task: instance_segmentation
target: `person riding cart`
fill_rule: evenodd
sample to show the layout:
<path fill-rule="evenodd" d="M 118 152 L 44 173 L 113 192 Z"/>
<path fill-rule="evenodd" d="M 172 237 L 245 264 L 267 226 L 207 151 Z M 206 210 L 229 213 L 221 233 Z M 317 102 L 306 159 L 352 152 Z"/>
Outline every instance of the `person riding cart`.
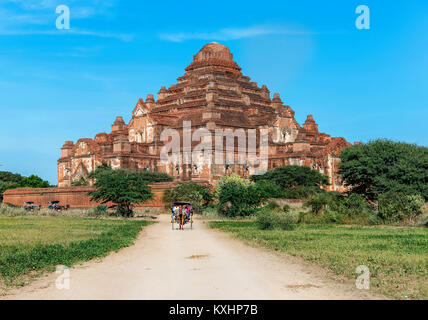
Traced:
<path fill-rule="evenodd" d="M 184 230 L 184 225 L 190 222 L 190 227 L 192 230 L 193 226 L 193 210 L 190 203 L 188 202 L 180 201 L 176 201 L 172 203 L 171 210 L 171 221 L 173 231 L 174 229 L 174 223 L 178 223 L 179 225 L 179 230 Z"/>

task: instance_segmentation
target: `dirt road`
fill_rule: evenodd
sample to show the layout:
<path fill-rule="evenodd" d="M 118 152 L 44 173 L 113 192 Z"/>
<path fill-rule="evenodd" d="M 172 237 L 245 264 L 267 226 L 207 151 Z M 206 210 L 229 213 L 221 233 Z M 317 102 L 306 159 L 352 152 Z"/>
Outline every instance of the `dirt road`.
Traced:
<path fill-rule="evenodd" d="M 92 261 L 70 269 L 70 288 L 59 290 L 54 283 L 58 275 L 54 273 L 40 279 L 28 286 L 18 289 L 12 294 L 2 299 L 364 299 L 377 298 L 366 291 L 357 290 L 351 280 L 344 283 L 332 280 L 330 274 L 320 268 L 288 255 L 268 252 L 264 250 L 250 247 L 222 233 L 208 229 L 202 221 L 196 221 L 193 230 L 171 230 L 168 215 L 160 215 L 158 223 L 145 228 L 134 245 L 111 254 L 100 262 Z"/>

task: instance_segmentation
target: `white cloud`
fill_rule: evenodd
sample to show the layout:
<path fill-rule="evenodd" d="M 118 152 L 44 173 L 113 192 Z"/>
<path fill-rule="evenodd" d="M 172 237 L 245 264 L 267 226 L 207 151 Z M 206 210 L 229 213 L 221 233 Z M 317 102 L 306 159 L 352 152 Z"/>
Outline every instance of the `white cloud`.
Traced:
<path fill-rule="evenodd" d="M 183 32 L 177 33 L 164 33 L 159 35 L 160 38 L 167 41 L 178 42 L 189 40 L 211 40 L 224 41 L 241 39 L 267 35 L 303 35 L 314 34 L 311 32 L 291 29 L 280 26 L 258 25 L 260 26 L 253 26 L 241 28 L 226 28 L 212 32 L 203 32 L 187 33 Z"/>

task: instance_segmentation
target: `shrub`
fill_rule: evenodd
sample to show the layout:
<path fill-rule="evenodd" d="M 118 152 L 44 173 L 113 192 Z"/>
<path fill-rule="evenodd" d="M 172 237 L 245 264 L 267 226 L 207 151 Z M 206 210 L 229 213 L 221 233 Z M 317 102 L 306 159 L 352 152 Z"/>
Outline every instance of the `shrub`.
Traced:
<path fill-rule="evenodd" d="M 335 211 L 330 210 L 326 210 L 326 212 L 320 217 L 319 222 L 324 223 L 342 223 L 344 222 L 343 215 L 342 213 Z"/>
<path fill-rule="evenodd" d="M 216 188 L 216 193 L 218 200 L 218 213 L 228 217 L 244 216 L 248 216 L 254 213 L 260 204 L 266 199 L 266 195 L 263 190 L 258 187 L 257 184 L 253 184 L 248 180 L 235 175 L 232 175 L 227 177 L 223 177 L 217 185 Z"/>
<path fill-rule="evenodd" d="M 275 214 L 276 218 L 276 226 L 281 229 L 284 230 L 294 230 L 296 226 L 296 224 L 298 220 L 296 216 L 292 213 L 291 212 L 283 213 L 280 212 Z"/>
<path fill-rule="evenodd" d="M 290 212 L 291 208 L 290 205 L 286 204 L 284 204 L 283 209 L 282 207 L 283 212 L 287 213 Z"/>
<path fill-rule="evenodd" d="M 406 220 L 410 220 L 423 213 L 423 208 L 424 202 L 423 198 L 419 195 L 407 195 L 402 193 L 396 192 L 388 192 L 379 196 L 378 205 L 379 217 L 386 222 L 400 222 Z"/>
<path fill-rule="evenodd" d="M 327 192 L 326 191 L 317 186 L 295 186 L 297 187 L 288 188 L 284 190 L 283 190 L 282 194 L 284 198 L 291 199 L 307 199 L 313 196 L 316 196 L 320 194 L 324 194 Z"/>
<path fill-rule="evenodd" d="M 334 193 L 332 192 L 328 194 L 329 199 L 328 202 L 328 207 L 332 210 L 340 213 L 345 215 L 349 217 L 354 217 L 361 214 L 365 213 L 370 214 L 373 210 L 366 200 L 360 195 L 353 193 L 347 196 L 345 196 L 339 193 Z"/>
<path fill-rule="evenodd" d="M 257 213 L 256 217 L 256 221 L 257 227 L 261 230 L 270 230 L 274 229 L 275 225 L 275 220 L 273 212 L 269 210 L 261 210 Z"/>
<path fill-rule="evenodd" d="M 276 228 L 284 230 L 294 230 L 298 219 L 294 214 L 290 213 L 286 213 L 278 211 L 270 210 L 265 207 L 265 208 L 259 211 L 256 216 L 256 223 L 258 228 L 262 230 L 271 230 Z"/>
<path fill-rule="evenodd" d="M 98 217 L 103 216 L 109 216 L 107 206 L 103 205 L 98 205 L 97 207 L 93 208 L 88 211 L 88 216 Z"/>
<path fill-rule="evenodd" d="M 371 225 L 378 225 L 382 224 L 383 221 L 376 212 L 371 214 L 370 214 L 368 218 L 368 223 Z"/>
<path fill-rule="evenodd" d="M 269 200 L 266 205 L 266 208 L 270 210 L 279 210 L 281 207 L 280 206 L 277 202 L 273 200 Z"/>
<path fill-rule="evenodd" d="M 308 201 L 304 203 L 303 207 L 310 207 L 313 214 L 317 215 L 321 213 L 325 208 L 327 205 L 329 200 L 327 195 L 323 194 L 319 194 L 319 195 L 311 197 Z"/>

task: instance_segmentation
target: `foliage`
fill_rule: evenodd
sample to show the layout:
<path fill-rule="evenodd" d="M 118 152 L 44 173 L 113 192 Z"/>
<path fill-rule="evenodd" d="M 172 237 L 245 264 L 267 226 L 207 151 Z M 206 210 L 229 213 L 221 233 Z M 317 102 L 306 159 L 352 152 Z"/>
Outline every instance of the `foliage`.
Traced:
<path fill-rule="evenodd" d="M 402 193 L 390 191 L 379 196 L 378 207 L 379 217 L 386 222 L 397 222 L 414 219 L 417 216 L 423 214 L 424 200 L 420 195 L 407 195 Z"/>
<path fill-rule="evenodd" d="M 190 202 L 193 208 L 195 213 L 202 213 L 202 205 L 203 199 L 202 190 L 199 185 L 193 182 L 188 183 L 181 183 L 177 185 L 174 189 L 169 190 L 165 190 L 164 194 L 162 199 L 168 209 L 170 207 L 173 201 L 185 201 Z"/>
<path fill-rule="evenodd" d="M 98 205 L 97 207 L 93 208 L 91 208 L 88 212 L 88 216 L 95 217 L 109 216 L 108 209 L 106 205 Z"/>
<path fill-rule="evenodd" d="M 219 214 L 229 217 L 248 216 L 255 212 L 260 203 L 266 200 L 266 195 L 263 189 L 256 184 L 252 183 L 248 180 L 240 177 L 231 175 L 230 178 L 223 178 L 220 183 L 217 184 L 216 189 L 216 193 L 218 201 L 218 210 Z"/>
<path fill-rule="evenodd" d="M 426 253 L 428 249 L 428 228 L 418 228 L 390 227 L 386 226 L 378 227 L 309 224 L 302 224 L 292 232 L 285 232 L 281 230 L 259 230 L 257 222 L 239 221 L 217 221 L 209 223 L 210 227 L 231 233 L 239 239 L 277 251 L 286 252 L 327 267 L 335 273 L 352 279 L 356 278 L 355 267 L 362 264 L 367 265 L 370 271 L 370 289 L 387 295 L 393 298 L 403 299 L 406 294 L 409 299 L 428 299 L 428 269 L 426 265 Z"/>
<path fill-rule="evenodd" d="M 416 145 L 386 140 L 376 140 L 367 144 L 363 144 L 345 148 L 341 153 L 340 173 L 344 180 L 345 185 L 349 186 L 352 192 L 363 196 L 370 200 L 375 200 L 382 194 L 390 191 L 411 194 L 420 194 L 428 201 L 428 148 Z"/>
<path fill-rule="evenodd" d="M 227 184 L 230 183 L 234 183 L 242 186 L 245 187 L 249 186 L 251 183 L 251 181 L 247 179 L 243 178 L 237 174 L 235 173 L 231 173 L 233 174 L 223 176 L 223 177 L 216 182 L 215 189 L 215 190 L 217 194 L 222 187 L 222 186 Z"/>
<path fill-rule="evenodd" d="M 327 194 L 318 194 L 320 195 L 310 197 L 308 201 L 304 203 L 304 207 L 310 207 L 312 212 L 312 213 L 317 215 L 324 211 L 326 207 L 329 202 L 329 199 Z"/>
<path fill-rule="evenodd" d="M 117 214 L 123 216 L 128 217 L 133 215 L 132 205 L 135 204 L 141 203 L 153 198 L 153 195 L 150 188 L 147 183 L 146 176 L 142 175 L 138 172 L 122 169 L 114 170 L 110 168 L 98 168 L 94 171 L 93 176 L 95 179 L 95 185 L 96 190 L 88 192 L 88 193 L 93 201 L 100 201 L 104 204 L 111 202 L 117 204 Z"/>
<path fill-rule="evenodd" d="M 32 175 L 28 177 L 23 177 L 20 182 L 20 186 L 22 187 L 37 188 L 46 188 L 50 187 L 50 185 L 48 181 L 46 181 L 35 175 Z"/>
<path fill-rule="evenodd" d="M 259 229 L 264 230 L 271 230 L 275 229 L 288 230 L 294 230 L 296 226 L 297 221 L 297 217 L 293 213 L 289 212 L 283 212 L 279 210 L 271 210 L 265 207 L 256 214 L 256 222 Z"/>
<path fill-rule="evenodd" d="M 274 183 L 265 180 L 261 180 L 261 181 L 256 182 L 256 184 L 260 191 L 263 192 L 265 197 L 270 199 L 275 198 L 286 198 L 283 191 L 280 186 Z"/>
<path fill-rule="evenodd" d="M 335 193 L 331 192 L 327 195 L 329 195 L 329 201 L 328 203 L 329 209 L 351 217 L 352 216 L 359 215 L 365 213 L 372 213 L 373 209 L 366 200 L 360 195 L 352 193 L 347 196 L 340 193 Z"/>
<path fill-rule="evenodd" d="M 286 204 L 284 204 L 283 209 L 282 207 L 283 212 L 287 213 L 291 211 L 291 209 L 290 205 Z"/>
<path fill-rule="evenodd" d="M 295 186 L 297 187 L 290 188 L 283 190 L 282 195 L 283 193 L 283 198 L 290 199 L 307 199 L 313 196 L 326 193 L 326 191 L 316 186 Z"/>
<path fill-rule="evenodd" d="M 270 210 L 277 210 L 281 209 L 281 207 L 277 202 L 273 200 L 269 200 L 266 204 L 265 208 L 269 209 Z"/>
<path fill-rule="evenodd" d="M 173 181 L 173 178 L 167 174 L 166 173 L 147 171 L 139 171 L 138 174 L 140 175 L 141 179 L 145 181 L 149 184 L 160 182 L 168 182 Z"/>
<path fill-rule="evenodd" d="M 306 166 L 288 165 L 290 166 L 278 167 L 261 175 L 255 175 L 251 176 L 251 180 L 256 182 L 263 181 L 267 181 L 271 183 L 274 183 L 282 188 L 283 190 L 300 186 L 307 186 L 305 187 L 329 185 L 328 177 Z"/>
<path fill-rule="evenodd" d="M 10 182 L 19 183 L 22 179 L 23 178 L 20 174 L 16 174 L 6 171 L 0 171 L 0 182 Z"/>

